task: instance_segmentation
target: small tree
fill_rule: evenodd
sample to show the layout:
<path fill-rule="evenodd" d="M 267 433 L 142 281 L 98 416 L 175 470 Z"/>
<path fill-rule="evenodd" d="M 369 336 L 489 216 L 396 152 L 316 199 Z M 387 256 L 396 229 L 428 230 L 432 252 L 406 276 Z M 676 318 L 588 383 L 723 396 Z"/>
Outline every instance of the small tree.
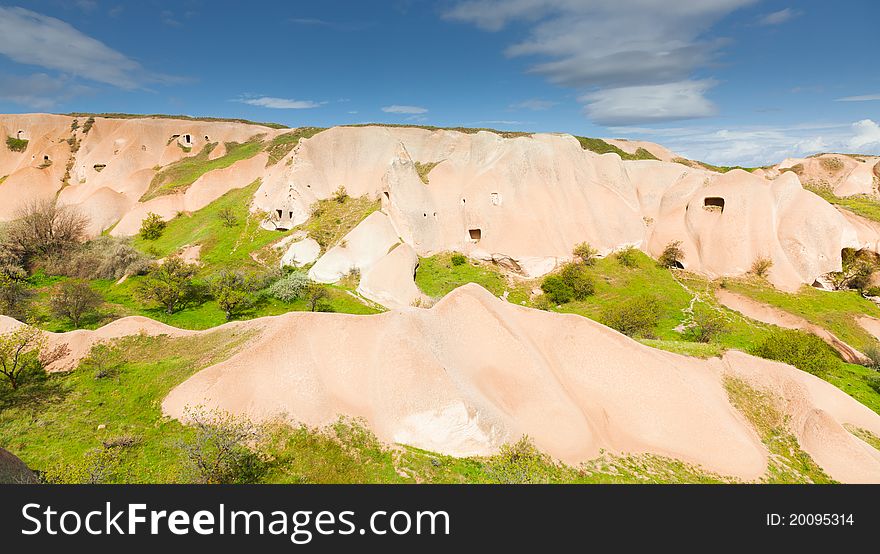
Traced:
<path fill-rule="evenodd" d="M 563 304 L 571 301 L 575 295 L 574 290 L 558 275 L 550 275 L 545 278 L 540 287 L 549 300 L 556 304 Z"/>
<path fill-rule="evenodd" d="M 155 301 L 165 308 L 166 314 L 171 315 L 180 306 L 191 298 L 193 291 L 192 278 L 197 270 L 195 265 L 185 263 L 177 256 L 173 256 L 166 259 L 163 263 L 154 265 L 142 282 L 139 291 L 140 296 L 146 301 Z"/>
<path fill-rule="evenodd" d="M 250 292 L 251 286 L 248 278 L 241 271 L 222 270 L 210 280 L 209 285 L 210 294 L 217 300 L 220 307 L 224 312 L 227 322 L 251 304 Z"/>
<path fill-rule="evenodd" d="M 140 230 L 140 236 L 146 240 L 156 240 L 161 237 L 166 227 L 166 223 L 157 213 L 149 212 L 142 222 Z"/>
<path fill-rule="evenodd" d="M 0 372 L 7 380 L 13 389 L 17 389 L 24 373 L 39 367 L 41 354 L 47 349 L 47 336 L 39 329 L 29 325 L 21 325 L 15 329 L 0 336 Z"/>
<path fill-rule="evenodd" d="M 238 218 L 233 209 L 228 207 L 218 210 L 217 216 L 218 218 L 224 226 L 229 228 L 234 227 L 239 224 Z"/>
<path fill-rule="evenodd" d="M 588 266 L 594 265 L 598 254 L 598 251 L 585 242 L 583 242 L 576 245 L 573 250 L 573 255 L 581 260 L 582 263 Z"/>
<path fill-rule="evenodd" d="M 56 316 L 65 317 L 71 320 L 75 327 L 79 328 L 83 317 L 96 311 L 103 303 L 103 299 L 100 294 L 91 289 L 87 282 L 77 279 L 64 282 L 58 288 L 51 298 L 50 303 L 52 311 Z"/>
<path fill-rule="evenodd" d="M 319 310 L 325 302 L 328 297 L 329 299 L 329 294 L 326 288 L 323 284 L 311 282 L 307 287 L 306 292 L 306 297 L 310 311 L 314 312 Z"/>
<path fill-rule="evenodd" d="M 178 444 L 189 464 L 192 479 L 198 484 L 219 484 L 250 483 L 258 481 L 262 468 L 262 464 L 258 456 L 250 447 L 260 439 L 260 430 L 246 419 L 236 417 L 224 412 L 206 412 L 201 409 L 187 409 L 184 416 L 188 424 L 194 427 L 194 436 Z"/>
<path fill-rule="evenodd" d="M 679 267 L 684 257 L 684 251 L 681 249 L 682 241 L 672 241 L 666 245 L 666 246 L 658 259 L 659 264 L 663 267 L 668 268 L 672 268 Z"/>
<path fill-rule="evenodd" d="M 765 256 L 757 257 L 752 264 L 750 271 L 753 274 L 759 277 L 763 278 L 767 276 L 773 264 L 772 259 Z"/>

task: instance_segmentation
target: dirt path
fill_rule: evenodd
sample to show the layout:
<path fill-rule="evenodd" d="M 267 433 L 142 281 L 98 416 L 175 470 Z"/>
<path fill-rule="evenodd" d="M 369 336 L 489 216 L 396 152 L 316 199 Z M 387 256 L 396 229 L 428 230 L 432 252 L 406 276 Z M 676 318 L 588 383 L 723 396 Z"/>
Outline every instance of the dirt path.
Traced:
<path fill-rule="evenodd" d="M 837 351 L 846 362 L 861 364 L 867 362 L 867 357 L 859 351 L 842 341 L 829 331 L 798 316 L 783 310 L 760 302 L 745 296 L 723 289 L 718 289 L 715 294 L 718 301 L 725 306 L 755 320 L 789 329 L 794 329 L 809 332 L 819 337 Z M 880 332 L 880 321 L 875 320 L 878 332 Z"/>

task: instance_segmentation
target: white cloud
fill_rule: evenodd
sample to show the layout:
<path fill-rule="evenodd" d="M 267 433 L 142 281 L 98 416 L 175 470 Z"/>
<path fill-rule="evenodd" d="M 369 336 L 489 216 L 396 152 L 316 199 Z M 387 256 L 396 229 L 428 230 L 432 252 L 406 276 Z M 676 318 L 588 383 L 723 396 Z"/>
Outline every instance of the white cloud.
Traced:
<path fill-rule="evenodd" d="M 539 99 L 530 99 L 524 101 L 512 104 L 508 107 L 512 109 L 526 109 L 536 111 L 541 111 L 546 110 L 558 104 L 558 102 Z"/>
<path fill-rule="evenodd" d="M 526 56 L 538 58 L 529 71 L 544 76 L 554 83 L 579 89 L 583 100 L 594 104 L 586 113 L 600 115 L 608 111 L 601 107 L 613 105 L 615 111 L 630 109 L 640 114 L 647 114 L 638 104 L 622 104 L 627 100 L 637 100 L 652 90 L 644 89 L 638 94 L 640 87 L 667 86 L 667 89 L 655 89 L 652 99 L 667 98 L 658 104 L 667 108 L 667 115 L 683 118 L 702 117 L 715 111 L 703 94 L 709 87 L 699 85 L 706 80 L 694 80 L 692 76 L 696 70 L 709 64 L 724 41 L 703 38 L 714 23 L 738 8 L 751 4 L 756 0 L 702 0 L 698 2 L 670 2 L 666 0 L 619 0 L 612 2 L 601 0 L 463 0 L 445 14 L 445 18 L 470 23 L 489 31 L 496 31 L 513 22 L 524 23 L 530 29 L 526 39 L 507 47 L 508 56 Z M 681 89 L 684 83 L 686 97 L 668 97 L 673 88 Z"/>
<path fill-rule="evenodd" d="M 382 111 L 387 113 L 402 114 L 423 114 L 428 112 L 428 109 L 421 107 L 417 106 L 405 105 L 391 105 L 380 108 Z"/>
<path fill-rule="evenodd" d="M 763 16 L 758 19 L 757 24 L 763 26 L 769 26 L 782 24 L 802 14 L 802 12 L 788 8 L 786 8 L 781 10 L 763 15 Z"/>
<path fill-rule="evenodd" d="M 702 127 L 684 128 L 680 127 L 662 128 L 618 127 L 612 129 L 616 135 L 656 141 L 686 157 L 720 165 L 762 166 L 779 162 L 788 157 L 801 157 L 822 152 L 841 152 L 871 154 L 880 154 L 880 126 L 874 121 L 867 119 L 853 123 L 811 123 L 788 126 L 744 126 L 722 129 Z"/>
<path fill-rule="evenodd" d="M 142 87 L 144 83 L 162 81 L 170 78 L 148 73 L 135 61 L 101 42 L 82 33 L 64 21 L 21 8 L 0 6 L 0 53 L 17 63 L 34 65 L 126 89 L 134 89 Z"/>
<path fill-rule="evenodd" d="M 39 73 L 26 76 L 0 74 L 0 101 L 10 102 L 39 110 L 50 110 L 60 102 L 82 94 L 93 92 L 89 87 L 72 83 L 69 78 L 52 77 L 44 73 Z"/>
<path fill-rule="evenodd" d="M 868 119 L 864 119 L 853 124 L 854 135 L 849 143 L 851 151 L 859 153 L 880 153 L 880 126 L 872 120 Z"/>
<path fill-rule="evenodd" d="M 880 92 L 875 94 L 862 95 L 856 96 L 852 96 L 844 97 L 836 99 L 836 101 L 843 102 L 850 102 L 873 101 L 880 100 Z"/>
<path fill-rule="evenodd" d="M 324 102 L 316 102 L 309 100 L 300 100 L 263 96 L 254 97 L 247 96 L 237 99 L 238 102 L 254 106 L 275 109 L 310 109 L 319 107 Z"/>
<path fill-rule="evenodd" d="M 643 122 L 652 122 L 678 120 L 709 116 L 715 114 L 715 107 L 704 96 L 704 92 L 716 84 L 710 80 L 686 81 L 664 84 L 603 89 L 582 96 L 578 99 L 586 104 L 585 111 L 592 121 L 602 125 L 625 125 Z"/>

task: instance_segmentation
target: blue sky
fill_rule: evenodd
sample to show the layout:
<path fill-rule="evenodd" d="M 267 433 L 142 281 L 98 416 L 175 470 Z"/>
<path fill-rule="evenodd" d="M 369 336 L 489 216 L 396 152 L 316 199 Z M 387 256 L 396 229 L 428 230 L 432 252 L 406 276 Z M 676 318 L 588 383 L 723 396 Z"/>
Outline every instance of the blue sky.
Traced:
<path fill-rule="evenodd" d="M 640 138 L 659 142 L 687 156 L 715 163 L 757 165 L 821 151 L 880 153 L 880 73 L 878 67 L 880 3 L 870 0 L 813 1 L 703 0 L 696 2 L 653 0 L 471 0 L 251 1 L 197 0 L 122 2 L 110 0 L 46 0 L 8 4 L 0 0 L 0 112 L 99 112 L 164 113 L 244 118 L 288 124 L 325 126 L 363 122 L 416 123 L 443 126 L 479 126 L 538 132 L 565 132 L 589 136 Z"/>

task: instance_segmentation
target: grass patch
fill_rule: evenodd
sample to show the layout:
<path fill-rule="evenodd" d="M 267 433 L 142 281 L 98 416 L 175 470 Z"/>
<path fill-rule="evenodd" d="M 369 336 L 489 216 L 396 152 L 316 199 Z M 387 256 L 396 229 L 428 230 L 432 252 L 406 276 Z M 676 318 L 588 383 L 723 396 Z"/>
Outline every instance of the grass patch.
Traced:
<path fill-rule="evenodd" d="M 880 452 L 880 436 L 875 435 L 871 431 L 848 424 L 843 426 L 851 433 L 876 449 Z"/>
<path fill-rule="evenodd" d="M 830 483 L 834 482 L 799 445 L 797 440 L 790 430 L 788 416 L 782 413 L 778 407 L 779 400 L 769 393 L 752 387 L 743 380 L 735 378 L 726 378 L 724 384 L 730 401 L 750 422 L 771 454 L 767 474 L 763 480 L 770 483 Z"/>
<path fill-rule="evenodd" d="M 880 308 L 872 302 L 864 298 L 856 291 L 824 291 L 804 285 L 796 293 L 788 293 L 777 290 L 765 281 L 755 278 L 727 279 L 724 286 L 732 291 L 749 297 L 760 302 L 771 305 L 801 317 L 832 332 L 840 339 L 862 352 L 871 346 L 877 346 L 877 340 L 857 323 L 856 317 L 862 315 L 880 318 Z"/>
<path fill-rule="evenodd" d="M 319 243 L 324 251 L 329 249 L 341 241 L 343 237 L 368 216 L 381 208 L 380 200 L 369 198 L 365 195 L 360 197 L 344 197 L 342 202 L 332 198 L 317 201 L 312 207 L 310 219 L 299 227 L 307 232 L 309 236 Z"/>
<path fill-rule="evenodd" d="M 705 169 L 720 173 L 725 173 L 736 169 L 740 169 L 745 171 L 752 172 L 759 168 L 740 166 L 718 166 L 704 162 L 686 159 L 686 158 L 677 157 L 672 160 L 673 162 L 699 169 Z"/>
<path fill-rule="evenodd" d="M 414 162 L 415 167 L 418 175 L 420 179 L 425 185 L 429 184 L 429 180 L 428 176 L 431 171 L 437 166 L 439 162 L 430 162 L 428 163 Z"/>
<path fill-rule="evenodd" d="M 170 390 L 200 369 L 228 358 L 246 342 L 248 334 L 227 329 L 196 337 L 176 338 L 136 335 L 116 341 L 121 363 L 109 377 L 97 379 L 94 372 L 83 367 L 70 373 L 49 375 L 44 381 L 29 383 L 22 394 L 11 395 L 6 387 L 0 389 L 0 443 L 17 452 L 33 469 L 44 470 L 63 464 L 77 464 L 90 449 L 101 447 L 103 441 L 123 435 L 137 436 L 137 442 L 123 452 L 123 466 L 110 480 L 117 482 L 166 483 L 180 480 L 182 460 L 174 443 L 192 432 L 176 421 L 162 417 L 160 403 Z"/>
<path fill-rule="evenodd" d="M 513 131 L 501 131 L 496 129 L 479 127 L 480 128 L 460 127 L 441 127 L 426 125 L 400 124 L 383 123 L 365 123 L 361 124 L 352 124 L 344 125 L 344 127 L 371 127 L 408 128 L 415 128 L 433 131 L 443 130 L 459 132 L 467 134 L 475 134 L 482 131 L 496 134 L 504 138 L 530 137 L 534 133 Z"/>
<path fill-rule="evenodd" d="M 624 160 L 657 160 L 659 159 L 647 150 L 641 147 L 637 148 L 636 152 L 631 154 L 599 138 L 594 138 L 575 136 L 575 137 L 581 145 L 583 149 L 591 151 L 598 154 L 615 153 L 619 155 Z"/>
<path fill-rule="evenodd" d="M 21 139 L 10 136 L 7 136 L 6 143 L 7 147 L 10 151 L 17 152 L 21 153 L 26 151 L 29 141 L 26 139 Z"/>
<path fill-rule="evenodd" d="M 880 222 L 880 203 L 873 197 L 865 194 L 861 194 L 844 197 L 839 197 L 834 194 L 830 186 L 823 183 L 807 182 L 802 186 L 807 190 L 821 197 L 831 204 L 849 211 L 867 219 Z"/>
<path fill-rule="evenodd" d="M 288 155 L 291 150 L 298 144 L 301 139 L 308 139 L 326 129 L 317 127 L 302 127 L 290 132 L 281 134 L 272 139 L 266 146 L 265 149 L 268 154 L 267 167 L 275 164 Z"/>
<path fill-rule="evenodd" d="M 170 164 L 161 169 L 153 178 L 148 189 L 139 200 L 143 202 L 164 195 L 184 192 L 201 176 L 211 171 L 226 168 L 241 160 L 248 159 L 258 154 L 263 149 L 262 135 L 258 135 L 244 143 L 226 142 L 226 155 L 210 160 L 209 156 L 218 143 L 210 143 L 205 145 L 200 152 L 193 156 L 186 157 Z"/>
<path fill-rule="evenodd" d="M 468 259 L 465 263 L 458 265 L 452 264 L 452 258 L 455 254 L 451 252 L 447 252 L 424 258 L 420 258 L 415 277 L 416 284 L 422 292 L 431 297 L 439 299 L 458 287 L 468 283 L 474 283 L 478 284 L 496 296 L 502 296 L 506 290 L 508 294 L 508 301 L 518 304 L 528 303 L 530 294 L 528 283 L 506 277 L 496 265 Z"/>

